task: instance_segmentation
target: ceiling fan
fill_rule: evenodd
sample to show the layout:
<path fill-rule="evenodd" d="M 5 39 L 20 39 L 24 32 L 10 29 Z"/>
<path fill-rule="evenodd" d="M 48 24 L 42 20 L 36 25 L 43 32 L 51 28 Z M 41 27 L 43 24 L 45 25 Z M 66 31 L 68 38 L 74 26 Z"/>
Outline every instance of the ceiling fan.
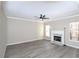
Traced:
<path fill-rule="evenodd" d="M 40 14 L 40 16 L 38 18 L 36 15 L 37 18 L 43 21 L 45 19 L 50 19 L 45 16 L 47 15 Z"/>

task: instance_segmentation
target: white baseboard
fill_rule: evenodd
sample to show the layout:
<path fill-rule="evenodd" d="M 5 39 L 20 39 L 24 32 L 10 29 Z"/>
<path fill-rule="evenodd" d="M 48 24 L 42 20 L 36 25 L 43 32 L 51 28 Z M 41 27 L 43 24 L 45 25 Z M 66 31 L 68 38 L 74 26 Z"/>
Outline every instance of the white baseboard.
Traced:
<path fill-rule="evenodd" d="M 7 46 L 12 45 L 24 43 L 30 42 L 38 40 L 43 40 L 41 39 L 33 39 L 35 40 L 31 39 L 33 40 L 25 41 L 14 43 L 7 44 Z"/>
<path fill-rule="evenodd" d="M 79 49 L 79 46 L 69 44 L 65 44 L 68 46 Z"/>

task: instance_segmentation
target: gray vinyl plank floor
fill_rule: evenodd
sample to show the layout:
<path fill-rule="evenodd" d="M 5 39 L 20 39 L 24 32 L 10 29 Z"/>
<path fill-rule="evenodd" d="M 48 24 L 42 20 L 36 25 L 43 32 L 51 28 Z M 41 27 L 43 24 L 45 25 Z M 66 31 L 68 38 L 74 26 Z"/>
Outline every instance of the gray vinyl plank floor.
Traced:
<path fill-rule="evenodd" d="M 61 46 L 49 43 L 51 42 L 47 40 L 39 40 L 37 41 L 26 43 L 19 44 L 8 46 L 6 50 L 5 57 L 6 58 L 78 58 L 79 56 L 79 49 L 74 48 L 66 46 Z"/>

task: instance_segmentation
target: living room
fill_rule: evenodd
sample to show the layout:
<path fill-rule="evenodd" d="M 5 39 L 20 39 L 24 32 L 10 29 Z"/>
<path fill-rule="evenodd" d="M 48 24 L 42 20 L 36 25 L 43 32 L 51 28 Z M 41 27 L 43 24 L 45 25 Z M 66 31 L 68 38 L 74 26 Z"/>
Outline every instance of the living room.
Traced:
<path fill-rule="evenodd" d="M 1 58 L 5 57 L 6 58 L 78 58 L 79 56 L 79 40 L 78 42 L 79 38 L 79 2 L 77 1 L 5 1 L 1 1 L 0 4 L 0 10 L 1 16 L 0 14 L 1 20 L 0 19 L 1 23 L 1 31 L 0 29 L 1 34 L 0 37 L 1 35 L 0 48 L 1 46 L 0 56 Z"/>

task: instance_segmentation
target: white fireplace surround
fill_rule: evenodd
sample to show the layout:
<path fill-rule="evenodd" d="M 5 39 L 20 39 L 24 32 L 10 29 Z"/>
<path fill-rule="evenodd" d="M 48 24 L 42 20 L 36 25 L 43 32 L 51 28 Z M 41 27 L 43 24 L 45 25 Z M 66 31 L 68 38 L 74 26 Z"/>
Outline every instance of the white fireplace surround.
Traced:
<path fill-rule="evenodd" d="M 64 41 L 65 41 L 64 36 L 64 31 L 51 31 L 51 43 L 57 44 L 60 45 L 64 45 L 65 44 Z M 54 40 L 54 36 L 61 36 L 61 42 L 56 41 Z"/>

